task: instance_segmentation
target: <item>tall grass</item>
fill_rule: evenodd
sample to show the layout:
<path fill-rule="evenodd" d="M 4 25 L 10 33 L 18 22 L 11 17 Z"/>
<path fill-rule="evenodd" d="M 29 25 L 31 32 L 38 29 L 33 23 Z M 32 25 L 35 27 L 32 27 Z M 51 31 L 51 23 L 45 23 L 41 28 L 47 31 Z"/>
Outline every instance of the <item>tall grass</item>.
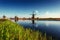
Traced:
<path fill-rule="evenodd" d="M 27 28 L 26 29 L 19 25 L 8 20 L 3 20 L 5 21 L 0 21 L 0 40 L 52 40 L 52 37 L 51 36 L 47 37 L 46 33 L 42 34 L 41 32 L 32 30 Z"/>

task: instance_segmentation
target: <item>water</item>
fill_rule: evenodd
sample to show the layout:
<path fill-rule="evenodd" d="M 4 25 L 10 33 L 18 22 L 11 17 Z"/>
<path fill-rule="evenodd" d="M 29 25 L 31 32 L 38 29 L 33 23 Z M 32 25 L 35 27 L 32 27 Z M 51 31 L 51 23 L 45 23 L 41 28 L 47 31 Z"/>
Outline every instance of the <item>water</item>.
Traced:
<path fill-rule="evenodd" d="M 25 27 L 26 28 L 30 28 L 34 30 L 34 29 L 39 30 L 43 32 L 45 32 L 50 35 L 52 35 L 56 37 L 60 38 L 60 21 L 35 21 L 35 25 L 34 23 L 33 25 L 31 20 L 24 20 L 26 21 L 21 20 L 17 22 L 19 24 Z"/>

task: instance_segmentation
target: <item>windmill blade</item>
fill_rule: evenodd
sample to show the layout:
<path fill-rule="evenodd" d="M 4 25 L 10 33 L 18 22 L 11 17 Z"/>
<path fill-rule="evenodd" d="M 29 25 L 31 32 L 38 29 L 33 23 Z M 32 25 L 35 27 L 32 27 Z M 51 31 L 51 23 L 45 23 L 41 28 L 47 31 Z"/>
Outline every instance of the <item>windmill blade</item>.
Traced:
<path fill-rule="evenodd" d="M 33 11 L 32 14 L 29 15 L 36 15 L 35 11 Z"/>
<path fill-rule="evenodd" d="M 29 14 L 32 15 L 34 14 Z M 35 13 L 34 15 L 36 15 Z"/>

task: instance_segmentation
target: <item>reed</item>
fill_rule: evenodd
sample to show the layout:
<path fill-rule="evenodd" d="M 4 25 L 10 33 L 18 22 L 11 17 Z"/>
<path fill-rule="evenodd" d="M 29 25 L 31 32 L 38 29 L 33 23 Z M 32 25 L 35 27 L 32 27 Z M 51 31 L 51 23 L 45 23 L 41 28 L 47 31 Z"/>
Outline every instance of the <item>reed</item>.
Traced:
<path fill-rule="evenodd" d="M 29 28 L 30 29 L 26 28 L 23 28 L 22 26 L 10 21 L 11 20 L 6 20 L 4 21 L 0 21 L 1 22 L 0 25 L 0 40 L 48 40 L 46 39 L 51 40 L 52 40 L 52 37 L 49 36 L 48 39 L 46 33 L 42 34 L 42 32 L 36 31 L 33 30 Z"/>

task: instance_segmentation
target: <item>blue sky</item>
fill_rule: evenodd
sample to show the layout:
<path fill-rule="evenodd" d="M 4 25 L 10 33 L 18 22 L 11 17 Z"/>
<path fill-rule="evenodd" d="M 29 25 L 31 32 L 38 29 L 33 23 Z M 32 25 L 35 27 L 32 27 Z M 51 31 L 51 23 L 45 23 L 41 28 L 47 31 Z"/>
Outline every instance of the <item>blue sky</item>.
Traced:
<path fill-rule="evenodd" d="M 60 0 L 0 0 L 0 17 L 3 17 L 1 16 L 6 15 L 8 17 L 12 17 L 16 16 L 21 17 L 31 17 L 32 12 L 35 11 L 36 17 L 44 17 L 42 18 L 46 17 L 44 18 L 49 17 L 60 17 Z"/>

